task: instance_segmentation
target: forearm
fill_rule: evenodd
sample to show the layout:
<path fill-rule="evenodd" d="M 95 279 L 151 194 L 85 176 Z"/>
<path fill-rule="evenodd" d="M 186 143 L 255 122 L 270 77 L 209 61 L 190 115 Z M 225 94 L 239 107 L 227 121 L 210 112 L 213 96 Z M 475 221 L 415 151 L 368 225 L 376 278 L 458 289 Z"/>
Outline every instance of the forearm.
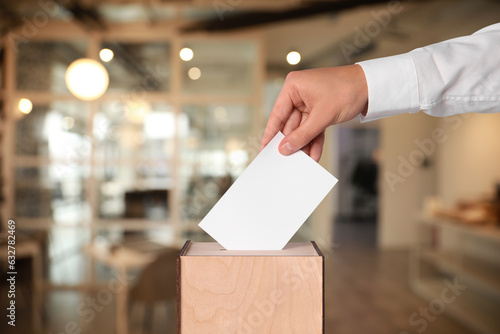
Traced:
<path fill-rule="evenodd" d="M 500 111 L 500 24 L 495 24 L 479 31 L 472 35 L 453 39 L 414 50 L 408 53 L 391 57 L 376 59 L 359 63 L 363 68 L 367 82 L 369 99 L 368 104 L 368 110 L 366 116 L 361 116 L 361 121 L 367 121 L 408 112 L 412 113 L 421 110 L 433 116 L 445 116 L 469 112 L 479 112 L 484 113 Z"/>

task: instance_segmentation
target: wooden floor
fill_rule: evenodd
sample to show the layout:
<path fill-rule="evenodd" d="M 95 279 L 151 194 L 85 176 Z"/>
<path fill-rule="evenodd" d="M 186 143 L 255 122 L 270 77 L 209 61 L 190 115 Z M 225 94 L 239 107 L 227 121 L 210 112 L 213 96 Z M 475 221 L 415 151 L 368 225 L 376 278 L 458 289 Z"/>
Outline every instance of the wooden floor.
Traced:
<path fill-rule="evenodd" d="M 332 250 L 325 252 L 326 268 L 325 297 L 326 301 L 325 314 L 326 333 L 337 334 L 412 334 L 423 328 L 421 320 L 418 326 L 411 326 L 409 319 L 414 312 L 419 312 L 421 308 L 428 307 L 428 303 L 412 294 L 407 285 L 408 255 L 407 251 L 394 251 L 378 252 L 374 246 L 374 224 L 354 224 L 336 224 L 335 246 Z M 94 314 L 95 318 L 87 323 L 77 314 L 78 307 L 93 295 L 74 291 L 53 291 L 45 294 L 43 315 L 44 327 L 40 334 L 86 333 L 99 334 L 113 334 L 115 329 L 115 306 L 113 301 Z M 156 307 L 150 330 L 143 330 L 142 309 L 136 305 L 132 312 L 131 326 L 130 334 L 143 333 L 160 333 L 165 334 L 176 333 L 172 318 L 167 318 L 166 314 L 172 314 L 173 305 Z M 25 334 L 34 333 L 30 326 L 29 298 L 19 297 L 16 329 L 6 325 L 5 315 L 0 324 L 0 334 L 14 333 Z M 443 314 L 426 323 L 425 334 L 473 334 Z M 82 331 L 69 331 L 65 328 L 73 320 Z M 3 310 L 5 303 L 4 282 L 2 285 L 1 297 Z"/>
<path fill-rule="evenodd" d="M 473 334 L 442 313 L 430 322 L 420 315 L 414 319 L 413 327 L 410 323 L 409 318 L 415 311 L 418 315 L 422 308 L 428 308 L 429 303 L 419 298 L 410 291 L 407 284 L 408 268 L 408 251 L 376 251 L 374 246 L 375 224 L 341 224 L 336 226 L 335 248 L 328 256 L 326 263 L 325 293 L 326 297 L 326 332 L 337 334 L 411 334 L 415 333 L 436 334 Z M 424 330 L 423 320 L 427 325 Z M 414 325 L 416 319 L 419 325 Z"/>

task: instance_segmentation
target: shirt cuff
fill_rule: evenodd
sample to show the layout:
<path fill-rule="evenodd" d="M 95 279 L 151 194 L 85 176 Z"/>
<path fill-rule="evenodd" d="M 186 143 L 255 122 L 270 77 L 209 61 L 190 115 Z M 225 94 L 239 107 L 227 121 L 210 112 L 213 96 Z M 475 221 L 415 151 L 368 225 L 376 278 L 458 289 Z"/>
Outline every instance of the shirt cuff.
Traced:
<path fill-rule="evenodd" d="M 399 55 L 370 60 L 357 63 L 362 67 L 367 81 L 368 91 L 368 108 L 366 116 L 360 115 L 361 122 L 371 121 L 386 117 L 400 114 L 408 112 L 413 113 L 419 111 L 419 97 L 417 76 L 415 66 L 410 55 L 408 53 Z"/>

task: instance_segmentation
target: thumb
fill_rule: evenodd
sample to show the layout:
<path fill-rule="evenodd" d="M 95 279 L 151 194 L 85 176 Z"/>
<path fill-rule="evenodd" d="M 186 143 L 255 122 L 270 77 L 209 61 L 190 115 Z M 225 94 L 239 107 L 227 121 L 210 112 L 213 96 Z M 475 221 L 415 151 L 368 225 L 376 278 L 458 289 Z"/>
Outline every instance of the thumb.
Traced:
<path fill-rule="evenodd" d="M 285 155 L 289 155 L 299 150 L 308 144 L 319 134 L 323 131 L 320 127 L 314 126 L 314 122 L 311 116 L 301 124 L 296 129 L 286 136 L 281 142 L 279 146 L 279 150 L 281 154 Z"/>

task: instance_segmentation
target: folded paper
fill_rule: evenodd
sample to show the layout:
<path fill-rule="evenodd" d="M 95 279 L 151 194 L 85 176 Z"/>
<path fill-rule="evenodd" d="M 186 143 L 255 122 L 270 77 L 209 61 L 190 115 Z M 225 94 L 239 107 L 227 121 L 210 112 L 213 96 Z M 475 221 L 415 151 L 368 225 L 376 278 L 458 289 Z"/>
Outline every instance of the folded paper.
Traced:
<path fill-rule="evenodd" d="M 251 163 L 198 225 L 227 250 L 281 250 L 293 236 L 336 183 L 337 179 L 302 151 L 297 152 L 289 156 L 281 155 L 278 150 L 279 143 L 285 137 L 280 131 Z"/>

